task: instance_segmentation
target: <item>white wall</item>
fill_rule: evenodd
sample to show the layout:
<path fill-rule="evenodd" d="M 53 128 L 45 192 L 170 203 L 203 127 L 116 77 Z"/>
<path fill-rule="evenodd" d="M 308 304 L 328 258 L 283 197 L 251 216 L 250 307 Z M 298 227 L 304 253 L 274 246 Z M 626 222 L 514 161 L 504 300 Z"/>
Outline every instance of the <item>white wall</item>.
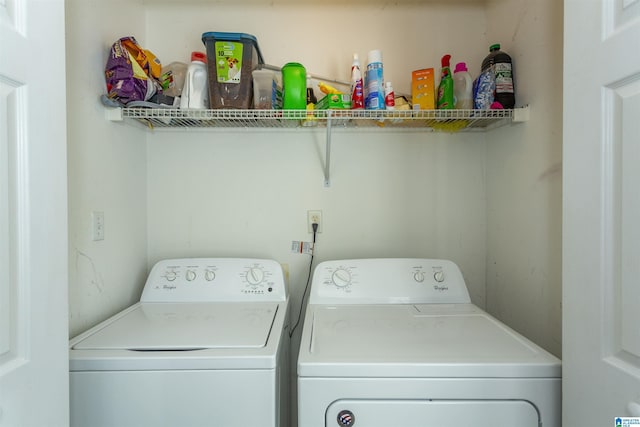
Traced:
<path fill-rule="evenodd" d="M 69 272 L 70 336 L 75 335 L 118 311 L 137 300 L 146 275 L 146 133 L 131 127 L 106 121 L 104 108 L 99 101 L 99 95 L 105 92 L 103 73 L 110 45 L 121 36 L 132 34 L 144 41 L 144 27 L 139 22 L 144 22 L 142 9 L 134 1 L 66 0 L 67 40 L 68 175 L 69 205 Z M 91 211 L 103 211 L 105 216 L 105 240 L 93 242 L 91 232 Z"/>
<path fill-rule="evenodd" d="M 459 263 L 469 283 L 474 300 L 482 305 L 484 301 L 485 235 L 483 142 L 477 135 L 449 136 L 415 133 L 336 131 L 333 136 L 331 188 L 324 188 L 320 151 L 324 150 L 325 133 L 302 129 L 289 132 L 244 131 L 195 133 L 184 135 L 172 132 L 159 132 L 149 137 L 148 173 L 149 255 L 151 263 L 166 257 L 193 255 L 244 255 L 270 257 L 289 264 L 294 296 L 303 288 L 309 257 L 290 254 L 291 240 L 311 240 L 307 231 L 306 212 L 311 209 L 322 209 L 324 232 L 318 235 L 317 260 L 357 257 L 412 256 L 453 258 Z"/>
<path fill-rule="evenodd" d="M 192 255 L 248 255 L 274 258 L 289 265 L 293 313 L 297 314 L 308 271 L 308 257 L 290 254 L 291 240 L 310 240 L 306 223 L 306 210 L 322 209 L 325 230 L 318 238 L 316 261 L 356 257 L 427 257 L 452 259 L 459 264 L 468 282 L 473 301 L 484 307 L 486 230 L 484 134 L 446 135 L 418 132 L 396 132 L 375 129 L 362 132 L 336 130 L 333 135 L 331 188 L 323 188 L 324 133 L 300 129 L 286 132 L 265 130 L 200 132 L 157 132 L 148 135 L 149 263 L 165 257 Z M 477 69 L 484 49 L 485 14 L 482 5 L 433 2 L 424 4 L 373 2 L 320 4 L 305 2 L 259 2 L 243 7 L 224 2 L 211 6 L 201 2 L 186 4 L 164 3 L 150 6 L 147 16 L 147 39 L 155 43 L 152 48 L 164 62 L 187 61 L 191 50 L 204 50 L 200 35 L 208 31 L 246 32 L 256 36 L 266 63 L 281 66 L 292 60 L 303 64 L 311 74 L 349 80 L 352 53 L 357 52 L 366 64 L 367 51 L 377 48 L 383 50 L 386 80 L 392 81 L 397 92 L 410 92 L 411 70 L 439 66 L 442 54 L 451 53 L 454 61 L 465 61 Z M 295 365 L 296 341 L 291 348 Z M 466 32 L 450 30 L 454 24 Z"/>
<path fill-rule="evenodd" d="M 212 4 L 205 1 L 173 2 L 148 0 L 147 27 L 152 50 L 166 63 L 178 60 L 185 62 L 189 60 L 191 51 L 205 49 L 200 39 L 203 32 L 214 31 L 242 32 L 256 35 L 266 63 L 281 66 L 288 62 L 301 62 L 311 74 L 349 80 L 352 54 L 359 53 L 364 68 L 369 49 L 382 49 L 385 80 L 392 81 L 396 92 L 410 93 L 411 70 L 429 67 L 440 68 L 440 57 L 446 53 L 453 55 L 452 61 L 468 61 L 473 68 L 480 65 L 485 47 L 485 14 L 481 2 L 460 1 L 392 2 L 376 0 L 364 1 L 283 1 L 245 0 L 241 2 L 224 0 Z"/>
<path fill-rule="evenodd" d="M 513 57 L 517 82 L 516 105 L 531 105 L 531 118 L 529 122 L 509 128 L 500 129 L 487 134 L 487 308 L 492 314 L 556 355 L 561 353 L 561 289 L 562 147 L 562 2 L 555 0 L 514 0 L 506 2 L 495 0 L 488 9 L 488 43 L 501 42 L 503 49 Z"/>
<path fill-rule="evenodd" d="M 370 256 L 417 256 L 450 258 L 460 264 L 475 302 L 492 312 L 550 350 L 559 353 L 560 323 L 560 192 L 561 78 L 549 79 L 561 58 L 561 11 L 553 0 L 500 2 L 493 6 L 510 19 L 503 32 L 495 31 L 482 3 L 464 1 L 391 4 L 370 2 L 315 4 L 254 2 L 245 4 L 193 2 L 186 4 L 151 2 L 144 8 L 133 2 L 68 0 L 67 9 L 68 46 L 70 261 L 71 334 L 85 329 L 138 299 L 148 266 L 160 258 L 171 256 L 209 255 L 265 256 L 289 265 L 295 310 L 304 284 L 308 257 L 289 254 L 290 240 L 309 240 L 305 225 L 307 209 L 323 209 L 325 231 L 318 240 L 318 259 Z M 338 130 L 334 134 L 331 188 L 322 187 L 323 132 L 306 130 L 278 131 L 249 130 L 198 132 L 147 132 L 134 127 L 106 121 L 97 97 L 105 90 L 102 76 L 108 48 L 118 37 L 132 34 L 165 63 L 188 60 L 190 50 L 202 50 L 201 34 L 206 31 L 236 31 L 256 34 L 267 62 L 277 65 L 299 60 L 314 74 L 347 79 L 353 51 L 363 57 L 373 47 L 384 50 L 385 76 L 399 92 L 409 92 L 410 70 L 430 66 L 438 68 L 441 54 L 452 53 L 454 62 L 465 60 L 476 71 L 490 42 L 499 40 L 516 61 L 520 99 L 532 104 L 532 121 L 483 134 L 450 135 L 370 130 L 362 133 Z M 92 243 L 89 220 L 93 209 L 106 212 L 106 240 Z"/>

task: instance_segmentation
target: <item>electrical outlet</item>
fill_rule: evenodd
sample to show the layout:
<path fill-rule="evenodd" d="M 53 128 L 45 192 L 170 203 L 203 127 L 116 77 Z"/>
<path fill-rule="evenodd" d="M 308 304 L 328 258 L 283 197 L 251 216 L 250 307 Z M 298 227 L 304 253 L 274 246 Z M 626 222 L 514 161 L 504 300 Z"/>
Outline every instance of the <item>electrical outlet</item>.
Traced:
<path fill-rule="evenodd" d="M 92 211 L 92 237 L 93 241 L 97 241 L 104 240 L 105 236 L 105 227 L 104 212 L 100 211 Z"/>
<path fill-rule="evenodd" d="M 312 210 L 308 211 L 308 232 L 313 233 L 312 223 L 316 223 L 318 224 L 317 233 L 321 233 L 323 229 L 322 222 L 322 211 L 320 210 Z"/>

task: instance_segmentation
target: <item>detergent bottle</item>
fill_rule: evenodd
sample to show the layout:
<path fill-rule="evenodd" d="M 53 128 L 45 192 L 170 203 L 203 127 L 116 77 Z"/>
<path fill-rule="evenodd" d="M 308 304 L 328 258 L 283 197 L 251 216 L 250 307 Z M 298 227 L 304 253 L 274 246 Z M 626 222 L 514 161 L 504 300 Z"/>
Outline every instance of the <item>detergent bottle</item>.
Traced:
<path fill-rule="evenodd" d="M 456 63 L 453 79 L 455 106 L 456 109 L 473 109 L 473 98 L 472 94 L 473 84 L 472 78 L 466 66 L 465 62 Z"/>
<path fill-rule="evenodd" d="M 450 68 L 450 60 L 451 56 L 447 54 L 441 58 L 441 80 L 438 88 L 437 105 L 437 109 L 454 109 L 454 94 L 453 81 Z"/>
<path fill-rule="evenodd" d="M 202 52 L 192 52 L 191 58 L 191 62 L 188 66 L 181 98 L 180 109 L 205 109 L 209 107 L 208 88 L 207 70 L 206 63 L 206 55 Z"/>
<path fill-rule="evenodd" d="M 307 87 L 306 70 L 304 66 L 298 63 L 291 62 L 286 64 L 282 67 L 283 97 L 283 109 L 292 109 L 305 110 L 307 105 Z"/>

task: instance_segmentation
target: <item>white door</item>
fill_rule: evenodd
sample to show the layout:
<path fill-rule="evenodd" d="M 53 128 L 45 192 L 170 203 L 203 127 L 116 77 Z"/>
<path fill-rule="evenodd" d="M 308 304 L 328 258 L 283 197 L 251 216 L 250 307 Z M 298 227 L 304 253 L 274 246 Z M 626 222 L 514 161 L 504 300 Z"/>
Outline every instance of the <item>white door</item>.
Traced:
<path fill-rule="evenodd" d="M 64 0 L 0 0 L 0 426 L 53 427 L 68 425 L 68 389 L 67 238 L 65 71 L 64 44 Z"/>
<path fill-rule="evenodd" d="M 616 417 L 640 416 L 640 0 L 565 0 L 564 126 L 563 285 L 563 407 L 565 426 L 614 426 Z"/>

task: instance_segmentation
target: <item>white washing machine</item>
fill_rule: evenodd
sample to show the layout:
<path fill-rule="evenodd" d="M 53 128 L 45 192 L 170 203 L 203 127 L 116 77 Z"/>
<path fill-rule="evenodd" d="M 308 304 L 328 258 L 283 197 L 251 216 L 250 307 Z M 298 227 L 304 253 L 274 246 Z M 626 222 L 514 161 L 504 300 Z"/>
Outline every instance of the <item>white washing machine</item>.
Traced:
<path fill-rule="evenodd" d="M 314 272 L 302 335 L 298 363 L 298 427 L 354 426 L 359 427 L 496 427 L 509 426 L 530 427 L 561 427 L 561 361 L 471 303 L 460 269 L 451 261 L 420 259 L 366 259 L 324 262 L 318 265 Z"/>
<path fill-rule="evenodd" d="M 140 301 L 70 341 L 71 425 L 77 427 L 206 427 L 235 427 L 260 426 L 285 427 L 288 423 L 288 300 L 281 266 L 273 260 L 217 258 L 163 260 L 154 266 L 147 280 Z"/>

